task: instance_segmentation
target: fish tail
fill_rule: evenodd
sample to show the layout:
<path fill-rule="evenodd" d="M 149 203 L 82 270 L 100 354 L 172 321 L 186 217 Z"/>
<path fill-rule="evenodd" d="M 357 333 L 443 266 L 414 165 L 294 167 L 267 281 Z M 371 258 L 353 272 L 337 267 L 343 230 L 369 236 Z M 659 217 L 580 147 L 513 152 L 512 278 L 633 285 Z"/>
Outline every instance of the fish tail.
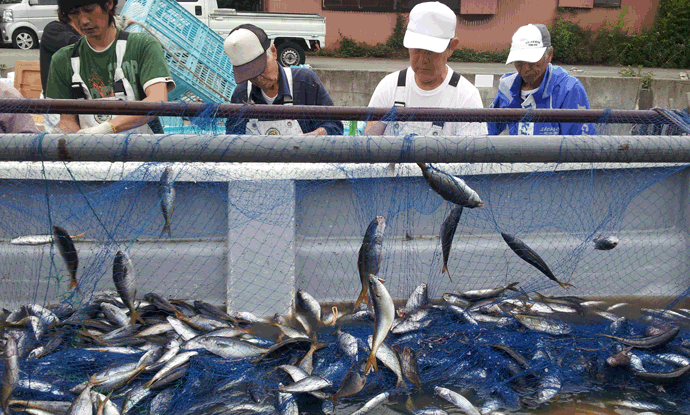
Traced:
<path fill-rule="evenodd" d="M 400 375 L 397 380 L 396 387 L 397 388 L 402 387 L 400 386 L 405 386 L 405 383 L 403 379 L 402 375 Z"/>
<path fill-rule="evenodd" d="M 143 324 L 147 324 L 145 322 L 137 312 L 136 310 L 132 309 L 131 312 L 131 325 L 134 325 L 137 320 Z"/>
<path fill-rule="evenodd" d="M 74 276 L 73 276 L 70 281 L 69 285 L 69 289 L 76 289 L 77 292 L 80 292 L 78 285 L 78 282 Z"/>
<path fill-rule="evenodd" d="M 368 295 L 367 291 L 367 287 L 363 286 L 361 291 L 355 303 L 353 309 L 353 313 L 357 308 L 366 298 L 368 305 L 369 303 Z"/>
<path fill-rule="evenodd" d="M 442 273 L 444 273 L 444 272 L 448 274 L 449 279 L 452 283 L 452 279 L 451 277 L 448 269 L 446 265 L 444 264 L 442 269 Z"/>
<path fill-rule="evenodd" d="M 376 350 L 372 350 L 367 360 L 364 372 L 366 374 L 368 374 L 371 367 L 373 367 L 374 371 L 377 372 L 377 367 L 375 351 Z"/>
<path fill-rule="evenodd" d="M 78 239 L 84 237 L 86 235 L 87 231 L 84 231 L 84 232 L 71 236 L 72 239 Z"/>
<path fill-rule="evenodd" d="M 558 281 L 560 282 L 558 282 L 560 286 L 567 289 L 567 288 L 574 287 L 574 285 L 568 283 L 562 282 Z"/>
<path fill-rule="evenodd" d="M 519 283 L 520 282 L 516 282 L 509 284 L 506 288 L 507 290 L 516 291 L 514 292 L 519 292 L 518 290 L 513 287 L 517 286 Z"/>

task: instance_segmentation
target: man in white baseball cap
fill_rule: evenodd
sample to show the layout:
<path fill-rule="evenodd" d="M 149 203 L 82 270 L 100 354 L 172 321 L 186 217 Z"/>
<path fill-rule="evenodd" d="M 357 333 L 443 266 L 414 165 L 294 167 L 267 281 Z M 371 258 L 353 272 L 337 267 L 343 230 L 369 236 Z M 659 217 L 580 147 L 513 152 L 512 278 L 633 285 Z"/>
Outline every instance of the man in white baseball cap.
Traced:
<path fill-rule="evenodd" d="M 457 20 L 455 13 L 447 6 L 437 1 L 419 3 L 411 10 L 403 44 L 409 51 L 410 67 L 388 75 L 378 84 L 370 100 L 369 107 L 386 107 L 482 108 L 483 104 L 478 89 L 459 74 L 454 72 L 447 64 L 448 59 L 459 45 L 459 40 L 455 35 Z M 373 135 L 483 135 L 487 132 L 485 123 L 446 122 L 441 119 L 433 122 L 368 121 L 364 134 Z"/>
<path fill-rule="evenodd" d="M 529 24 L 521 27 L 514 33 L 508 58 L 506 64 L 513 63 L 517 71 L 503 75 L 500 80 L 497 94 L 491 106 L 493 108 L 545 108 L 590 109 L 587 94 L 581 82 L 561 67 L 551 64 L 553 50 L 549 31 L 544 24 Z M 507 129 L 510 135 L 566 135 L 595 134 L 594 124 L 588 123 L 560 123 L 552 122 L 544 123 L 521 122 L 517 123 L 488 123 L 489 134 L 496 135 Z"/>
<path fill-rule="evenodd" d="M 232 64 L 237 85 L 231 98 L 232 103 L 280 105 L 312 105 L 333 106 L 333 102 L 317 75 L 309 68 L 284 68 L 277 62 L 277 49 L 262 29 L 252 24 L 243 24 L 232 30 L 224 42 L 224 49 Z M 342 121 L 328 120 L 303 119 L 298 120 L 276 119 L 250 119 L 239 117 L 228 119 L 226 123 L 226 134 L 285 135 L 299 135 L 303 134 L 322 135 L 342 135 L 343 131 Z"/>

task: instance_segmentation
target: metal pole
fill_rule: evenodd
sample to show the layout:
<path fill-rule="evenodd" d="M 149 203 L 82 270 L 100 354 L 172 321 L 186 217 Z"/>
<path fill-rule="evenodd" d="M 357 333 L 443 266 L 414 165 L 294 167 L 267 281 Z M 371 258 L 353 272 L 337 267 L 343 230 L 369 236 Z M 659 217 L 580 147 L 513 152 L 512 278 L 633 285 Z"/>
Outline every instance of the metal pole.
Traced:
<path fill-rule="evenodd" d="M 97 161 L 178 162 L 267 162 L 308 163 L 381 163 L 424 162 L 457 163 L 590 162 L 690 162 L 690 138 L 679 136 L 518 136 L 442 137 L 415 136 L 410 138 L 382 136 L 375 137 L 357 136 L 240 136 L 218 135 L 115 135 L 1 134 L 0 139 L 0 161 Z"/>
<path fill-rule="evenodd" d="M 471 109 L 423 108 L 379 108 L 359 107 L 263 105 L 172 102 L 71 100 L 33 99 L 0 99 L 0 113 L 29 113 L 44 114 L 48 113 L 71 114 L 105 114 L 179 116 L 192 117 L 201 116 L 221 118 L 236 117 L 250 118 L 319 119 L 354 120 L 376 120 L 431 121 L 442 120 L 452 122 L 539 122 L 543 121 L 593 123 L 601 122 L 610 123 L 652 123 L 660 117 L 655 110 L 606 110 L 538 109 L 534 110 L 520 109 L 495 109 L 489 108 Z"/>

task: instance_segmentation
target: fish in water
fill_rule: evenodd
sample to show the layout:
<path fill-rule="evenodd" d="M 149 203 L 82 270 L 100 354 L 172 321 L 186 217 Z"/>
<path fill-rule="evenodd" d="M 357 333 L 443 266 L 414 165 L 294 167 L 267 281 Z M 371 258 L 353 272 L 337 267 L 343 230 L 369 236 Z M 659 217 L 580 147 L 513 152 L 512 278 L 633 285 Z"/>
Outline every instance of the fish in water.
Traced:
<path fill-rule="evenodd" d="M 70 289 L 75 288 L 78 290 L 78 284 L 76 276 L 79 262 L 76 249 L 70 235 L 62 228 L 54 224 L 53 229 L 53 239 L 56 243 L 59 251 L 67 267 L 67 269 L 70 275 L 70 283 L 69 285 Z"/>
<path fill-rule="evenodd" d="M 451 282 L 452 280 L 447 265 L 450 251 L 458 223 L 462 213 L 463 207 L 459 205 L 453 205 L 453 206 L 448 216 L 441 225 L 441 237 L 443 260 L 443 266 L 442 271 L 447 273 Z"/>
<path fill-rule="evenodd" d="M 370 223 L 365 233 L 358 257 L 358 268 L 362 289 L 354 305 L 353 312 L 365 299 L 369 304 L 369 300 L 367 295 L 369 275 L 377 275 L 382 257 L 382 249 L 383 235 L 386 225 L 384 216 L 376 216 Z"/>
<path fill-rule="evenodd" d="M 595 250 L 610 250 L 616 247 L 619 241 L 618 237 L 613 236 L 609 236 L 604 238 L 598 237 L 593 240 L 595 244 Z"/>
<path fill-rule="evenodd" d="M 557 279 L 543 259 L 533 250 L 521 240 L 514 236 L 507 233 L 501 232 L 501 234 L 504 240 L 513 251 L 522 259 L 539 270 L 541 272 L 549 278 L 565 288 L 574 286 L 571 284 L 562 282 Z"/>
<path fill-rule="evenodd" d="M 175 190 L 173 186 L 173 174 L 172 167 L 166 167 L 161 176 L 158 189 L 160 200 L 160 204 L 165 223 L 161 232 L 161 236 L 167 231 L 169 237 L 171 237 L 171 221 L 174 209 L 175 195 Z"/>
<path fill-rule="evenodd" d="M 116 254 L 113 265 L 113 280 L 120 298 L 130 311 L 130 318 L 132 326 L 138 319 L 142 324 L 146 324 L 135 309 L 136 286 L 135 279 L 135 275 L 131 260 L 126 252 L 118 251 Z"/>
<path fill-rule="evenodd" d="M 418 166 L 421 168 L 423 176 L 430 187 L 437 193 L 446 200 L 457 205 L 469 208 L 474 208 L 483 206 L 483 202 L 477 193 L 464 182 L 464 180 L 444 172 L 426 163 L 418 163 Z"/>
<path fill-rule="evenodd" d="M 388 334 L 392 326 L 395 316 L 395 305 L 389 293 L 381 281 L 374 275 L 369 275 L 369 288 L 373 302 L 373 306 L 375 314 L 375 318 L 374 331 L 370 355 L 367 360 L 364 372 L 367 375 L 371 366 L 377 372 L 376 353 L 378 349 L 384 341 Z"/>

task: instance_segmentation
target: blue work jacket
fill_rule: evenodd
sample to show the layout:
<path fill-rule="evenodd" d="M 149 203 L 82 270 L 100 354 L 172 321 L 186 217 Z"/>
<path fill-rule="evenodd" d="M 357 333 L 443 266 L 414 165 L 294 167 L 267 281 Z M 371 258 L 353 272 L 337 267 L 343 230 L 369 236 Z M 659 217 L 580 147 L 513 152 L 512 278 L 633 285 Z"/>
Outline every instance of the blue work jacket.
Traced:
<path fill-rule="evenodd" d="M 549 63 L 544 77 L 538 90 L 532 94 L 533 99 L 527 98 L 528 103 L 524 104 L 520 94 L 522 79 L 516 71 L 503 75 L 499 81 L 498 92 L 490 108 L 572 109 L 590 109 L 586 91 L 581 82 L 576 78 L 570 75 L 563 68 Z M 521 122 L 517 123 L 502 123 L 487 123 L 489 135 L 498 135 L 508 127 L 510 135 L 567 135 L 596 134 L 594 124 L 590 123 L 560 123 L 556 122 L 538 123 Z"/>
<path fill-rule="evenodd" d="M 318 77 L 313 71 L 307 68 L 292 68 L 293 86 L 293 105 L 307 105 L 334 106 L 333 101 Z M 343 123 L 339 120 L 298 119 L 302 131 L 308 133 L 320 127 L 324 127 L 329 135 L 343 135 Z M 284 69 L 279 64 L 279 89 L 273 105 L 283 105 L 285 96 L 290 96 L 290 92 Z M 245 134 L 248 118 L 229 118 L 226 122 L 226 134 Z M 248 103 L 247 87 L 248 83 L 244 82 L 236 86 L 231 99 L 231 103 Z M 266 104 L 260 89 L 252 84 L 251 98 L 254 104 Z M 259 119 L 259 121 L 270 121 L 270 119 Z"/>

